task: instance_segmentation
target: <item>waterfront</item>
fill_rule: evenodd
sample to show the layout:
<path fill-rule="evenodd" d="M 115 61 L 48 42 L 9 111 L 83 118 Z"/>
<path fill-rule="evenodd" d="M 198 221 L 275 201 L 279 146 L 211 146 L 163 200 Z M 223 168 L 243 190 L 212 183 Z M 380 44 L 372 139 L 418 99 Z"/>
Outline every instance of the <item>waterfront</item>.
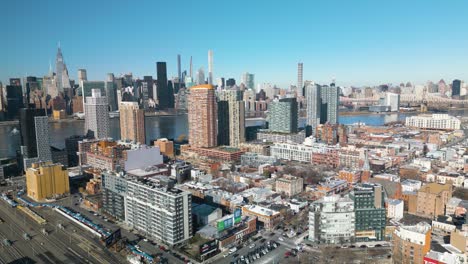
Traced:
<path fill-rule="evenodd" d="M 151 116 L 146 117 L 146 143 L 148 144 L 155 139 L 163 137 L 170 138 L 176 138 L 182 135 L 187 135 L 188 131 L 187 115 L 175 115 L 173 116 Z M 51 145 L 61 149 L 65 147 L 65 138 L 74 135 L 84 134 L 84 120 L 75 120 L 77 121 L 49 122 Z M 407 117 L 416 113 L 391 113 L 389 114 L 370 114 L 351 116 L 339 116 L 340 123 L 347 125 L 360 122 L 367 125 L 378 126 L 389 122 L 402 121 Z M 20 145 L 20 134 L 12 132 L 16 128 L 18 131 L 20 126 L 11 124 L 12 125 L 4 125 L 0 126 L 0 158 L 9 157 L 14 156 Z M 111 136 L 115 139 L 120 139 L 120 127 L 118 118 L 114 118 L 110 120 Z M 265 120 L 256 119 L 246 121 L 246 126 L 255 126 L 264 124 Z M 450 114 L 457 116 L 467 116 L 468 110 L 457 110 L 449 111 Z M 301 125 L 304 125 L 304 120 L 301 120 Z"/>

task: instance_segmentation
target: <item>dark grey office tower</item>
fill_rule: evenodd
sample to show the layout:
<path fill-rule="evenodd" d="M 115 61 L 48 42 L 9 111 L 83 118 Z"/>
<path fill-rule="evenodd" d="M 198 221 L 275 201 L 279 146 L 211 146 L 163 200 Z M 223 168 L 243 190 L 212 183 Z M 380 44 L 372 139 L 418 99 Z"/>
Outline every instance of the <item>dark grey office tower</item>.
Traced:
<path fill-rule="evenodd" d="M 461 85 L 461 81 L 457 79 L 455 79 L 454 81 L 453 79 L 452 86 L 452 97 L 457 98 L 460 96 Z"/>
<path fill-rule="evenodd" d="M 38 156 L 36 137 L 35 122 L 35 117 L 41 116 L 45 116 L 45 109 L 38 109 L 22 108 L 19 110 L 20 116 L 20 121 L 19 119 L 21 139 L 22 153 L 24 157 L 29 158 L 34 158 Z"/>
<path fill-rule="evenodd" d="M 148 92 L 147 96 L 149 97 L 147 98 L 153 98 L 153 99 L 155 98 L 153 92 L 153 87 L 154 81 L 152 76 L 144 76 L 143 78 L 143 82 L 146 82 L 147 84 L 148 91 L 146 92 Z"/>
<path fill-rule="evenodd" d="M 107 97 L 108 101 L 109 109 L 111 111 L 116 111 L 118 110 L 117 101 L 117 89 L 116 85 L 113 81 L 109 81 L 109 80 L 105 82 L 105 88 L 106 92 L 105 93 Z"/>
<path fill-rule="evenodd" d="M 226 87 L 231 87 L 236 85 L 236 83 L 235 79 L 231 78 L 230 78 L 226 80 Z"/>
<path fill-rule="evenodd" d="M 79 165 L 79 158 L 77 153 L 78 151 L 78 142 L 83 140 L 87 138 L 86 136 L 75 135 L 69 137 L 65 139 L 65 147 L 67 154 L 68 166 L 70 167 L 74 167 Z"/>
<path fill-rule="evenodd" d="M 230 140 L 229 119 L 229 102 L 227 101 L 220 101 L 217 103 L 218 109 L 218 129 L 217 142 L 219 146 L 226 146 L 230 145 Z"/>
<path fill-rule="evenodd" d="M 169 90 L 168 84 L 167 73 L 166 62 L 157 62 L 157 96 L 159 103 L 159 109 L 163 109 L 174 108 L 174 98 L 173 89 Z"/>
<path fill-rule="evenodd" d="M 7 102 L 7 108 L 6 106 L 7 114 L 7 119 L 11 119 L 9 120 L 15 119 L 18 117 L 19 109 L 24 107 L 22 92 L 22 88 L 21 85 L 7 85 L 6 88 L 7 96 L 6 94 Z M 11 80 L 10 78 L 10 82 L 11 84 Z"/>
<path fill-rule="evenodd" d="M 177 59 L 178 75 L 178 83 L 181 83 L 182 82 L 181 71 L 181 55 L 179 54 L 177 55 Z"/>

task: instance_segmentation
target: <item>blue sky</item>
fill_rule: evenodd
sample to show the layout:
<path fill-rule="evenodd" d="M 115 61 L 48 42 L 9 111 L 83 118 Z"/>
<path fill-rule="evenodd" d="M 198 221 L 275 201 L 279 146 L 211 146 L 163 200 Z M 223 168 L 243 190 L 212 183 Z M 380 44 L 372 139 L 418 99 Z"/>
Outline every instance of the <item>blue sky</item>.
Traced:
<path fill-rule="evenodd" d="M 16 0 L 1 2 L 2 16 L 0 50 L 0 80 L 5 83 L 10 77 L 20 77 L 28 75 L 41 76 L 48 72 L 49 61 L 54 62 L 57 44 L 59 40 L 72 79 L 76 78 L 78 68 L 87 68 L 89 80 L 105 80 L 105 73 L 112 72 L 117 76 L 122 73 L 133 72 L 135 76 L 156 75 L 155 61 L 164 61 L 168 63 L 169 76 L 176 76 L 176 56 L 181 53 L 183 69 L 189 69 L 189 56 L 193 55 L 194 71 L 202 66 L 207 72 L 207 50 L 214 50 L 214 77 L 234 77 L 237 81 L 243 72 L 247 71 L 255 74 L 256 82 L 270 82 L 284 87 L 297 82 L 297 62 L 304 62 L 304 78 L 325 84 L 335 77 L 339 85 L 369 85 L 410 81 L 418 83 L 443 78 L 449 81 L 455 78 L 468 79 L 468 21 L 464 12 L 468 9 L 468 1 L 392 0 L 384 1 L 366 0 L 314 0 L 294 1 L 238 0 L 234 1 L 190 0 L 109 1 Z"/>

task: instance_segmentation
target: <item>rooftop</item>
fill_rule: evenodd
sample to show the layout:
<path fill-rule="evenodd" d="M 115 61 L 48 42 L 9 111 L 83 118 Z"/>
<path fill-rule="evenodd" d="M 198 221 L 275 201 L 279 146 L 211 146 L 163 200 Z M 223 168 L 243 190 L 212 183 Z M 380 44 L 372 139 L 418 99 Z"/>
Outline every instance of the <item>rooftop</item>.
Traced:
<path fill-rule="evenodd" d="M 279 212 L 277 211 L 272 210 L 267 208 L 256 205 L 248 205 L 244 206 L 245 209 L 259 215 L 263 215 L 270 216 L 279 214 Z"/>

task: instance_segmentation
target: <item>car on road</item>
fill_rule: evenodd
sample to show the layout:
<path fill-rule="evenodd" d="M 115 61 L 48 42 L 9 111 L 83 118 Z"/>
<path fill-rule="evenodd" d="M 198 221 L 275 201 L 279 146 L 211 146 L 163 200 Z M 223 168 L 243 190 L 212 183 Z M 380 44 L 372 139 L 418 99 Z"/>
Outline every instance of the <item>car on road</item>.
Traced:
<path fill-rule="evenodd" d="M 267 239 L 263 238 L 260 240 L 260 243 L 264 243 L 266 240 Z"/>
<path fill-rule="evenodd" d="M 255 247 L 255 244 L 254 243 L 250 245 L 249 248 L 251 249 Z"/>
<path fill-rule="evenodd" d="M 278 240 L 280 241 L 284 241 L 284 238 L 283 237 L 279 237 Z"/>

